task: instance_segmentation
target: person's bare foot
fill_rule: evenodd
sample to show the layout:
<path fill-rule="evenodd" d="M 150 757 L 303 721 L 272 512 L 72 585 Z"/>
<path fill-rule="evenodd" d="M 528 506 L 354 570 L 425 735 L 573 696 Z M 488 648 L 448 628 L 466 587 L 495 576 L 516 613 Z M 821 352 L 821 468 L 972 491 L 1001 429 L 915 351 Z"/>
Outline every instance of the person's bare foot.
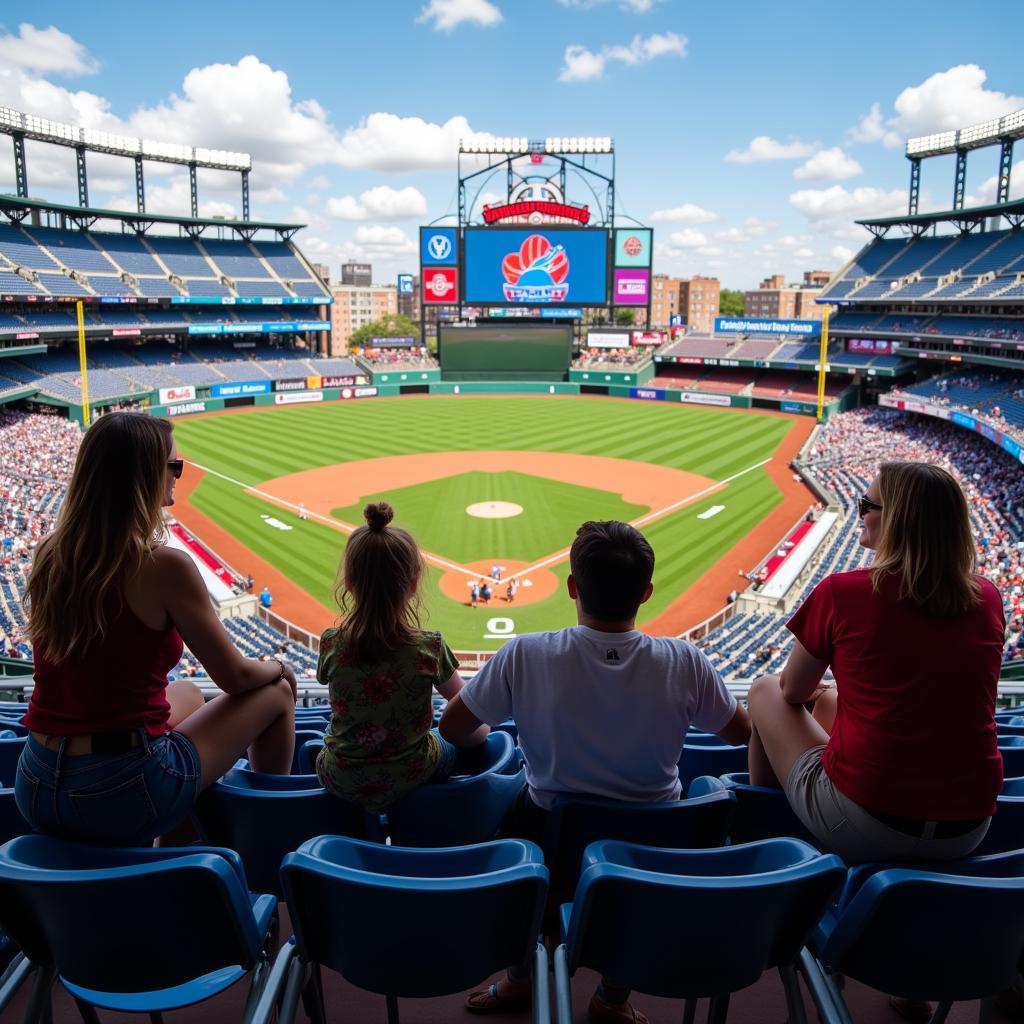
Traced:
<path fill-rule="evenodd" d="M 510 978 L 506 975 L 487 987 L 469 993 L 466 997 L 464 1005 L 469 1012 L 479 1014 L 496 1014 L 519 1011 L 530 1007 L 532 1002 L 532 985 L 529 979 L 520 980 Z"/>
<path fill-rule="evenodd" d="M 588 1021 L 592 1024 L 649 1024 L 648 1018 L 641 1012 L 635 1009 L 629 1001 L 617 1004 L 608 1003 L 601 999 L 595 993 L 590 1002 L 587 1013 Z"/>

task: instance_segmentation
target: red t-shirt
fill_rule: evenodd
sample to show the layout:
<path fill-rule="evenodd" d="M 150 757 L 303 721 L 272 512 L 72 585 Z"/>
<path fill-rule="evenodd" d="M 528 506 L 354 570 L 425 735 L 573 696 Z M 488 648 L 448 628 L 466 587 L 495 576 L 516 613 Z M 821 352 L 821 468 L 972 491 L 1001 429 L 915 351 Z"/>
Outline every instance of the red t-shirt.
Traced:
<path fill-rule="evenodd" d="M 34 656 L 34 674 L 35 686 L 23 724 L 34 732 L 57 736 L 69 736 L 122 731 L 142 726 L 152 738 L 166 734 L 170 708 L 166 699 L 167 673 L 177 664 L 183 649 L 182 639 L 173 626 L 165 630 L 153 630 L 138 619 L 124 601 L 109 623 L 106 634 L 101 643 L 93 647 L 85 658 L 55 664 L 46 657 L 44 649 L 36 649 Z"/>
<path fill-rule="evenodd" d="M 899 581 L 889 574 L 876 594 L 868 568 L 825 577 L 789 621 L 788 628 L 814 658 L 829 661 L 836 678 L 839 710 L 823 759 L 824 771 L 841 793 L 863 807 L 888 814 L 924 820 L 974 820 L 993 815 L 1003 776 L 1002 760 L 998 751 L 994 714 L 1005 627 L 1000 593 L 992 583 L 979 577 L 982 601 L 960 618 L 930 618 L 898 597 Z"/>

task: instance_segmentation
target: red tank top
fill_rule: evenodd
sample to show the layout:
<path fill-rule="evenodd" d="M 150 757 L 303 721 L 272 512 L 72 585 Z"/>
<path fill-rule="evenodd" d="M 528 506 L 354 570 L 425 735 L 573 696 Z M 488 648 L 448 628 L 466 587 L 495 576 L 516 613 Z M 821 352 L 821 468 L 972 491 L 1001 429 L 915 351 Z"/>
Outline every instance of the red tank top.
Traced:
<path fill-rule="evenodd" d="M 176 665 L 182 654 L 183 642 L 176 629 L 154 630 L 139 620 L 125 601 L 109 623 L 104 640 L 92 648 L 86 657 L 55 664 L 38 647 L 34 654 L 35 687 L 23 725 L 35 732 L 59 737 L 121 731 L 143 726 L 152 738 L 166 733 L 170 708 L 165 696 L 168 672 Z"/>

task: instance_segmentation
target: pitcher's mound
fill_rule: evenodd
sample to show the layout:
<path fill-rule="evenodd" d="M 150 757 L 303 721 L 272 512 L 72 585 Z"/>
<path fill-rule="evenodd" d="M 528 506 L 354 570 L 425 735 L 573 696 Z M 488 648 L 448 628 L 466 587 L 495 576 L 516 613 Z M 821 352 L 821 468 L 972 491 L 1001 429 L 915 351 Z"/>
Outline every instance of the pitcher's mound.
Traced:
<path fill-rule="evenodd" d="M 473 517 L 485 519 L 501 519 L 514 517 L 522 514 L 523 508 L 519 504 L 503 501 L 487 501 L 470 504 L 466 509 L 466 513 Z"/>

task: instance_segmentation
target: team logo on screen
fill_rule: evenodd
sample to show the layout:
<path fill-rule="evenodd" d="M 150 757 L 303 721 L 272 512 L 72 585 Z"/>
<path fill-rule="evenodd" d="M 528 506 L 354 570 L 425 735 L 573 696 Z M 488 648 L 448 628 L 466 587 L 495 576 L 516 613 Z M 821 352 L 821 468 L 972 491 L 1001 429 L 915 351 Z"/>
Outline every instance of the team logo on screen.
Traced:
<path fill-rule="evenodd" d="M 569 271 L 569 260 L 563 245 L 554 246 L 544 235 L 536 234 L 526 238 L 518 250 L 506 255 L 502 262 L 502 272 L 505 278 L 503 289 L 506 300 L 512 302 L 564 302 L 569 292 L 569 283 L 566 279 Z"/>
<path fill-rule="evenodd" d="M 439 261 L 447 259 L 450 255 L 452 251 L 452 244 L 450 239 L 447 235 L 441 234 L 435 234 L 428 239 L 427 248 L 430 255 L 434 260 Z"/>
<path fill-rule="evenodd" d="M 636 236 L 629 236 L 623 244 L 623 248 L 626 254 L 631 257 L 638 257 L 643 250 L 643 242 Z"/>

